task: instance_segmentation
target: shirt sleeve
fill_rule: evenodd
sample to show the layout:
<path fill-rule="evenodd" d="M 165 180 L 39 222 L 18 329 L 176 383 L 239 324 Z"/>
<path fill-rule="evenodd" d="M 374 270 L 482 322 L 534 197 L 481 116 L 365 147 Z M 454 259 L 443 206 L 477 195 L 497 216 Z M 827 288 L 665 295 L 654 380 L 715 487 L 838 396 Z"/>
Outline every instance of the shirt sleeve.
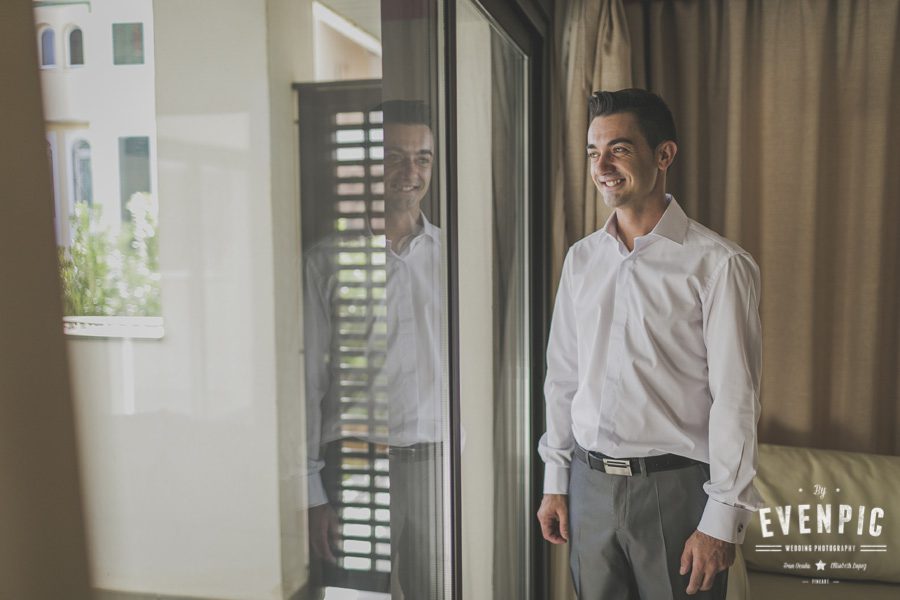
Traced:
<path fill-rule="evenodd" d="M 760 284 L 759 268 L 748 253 L 740 253 L 728 258 L 712 277 L 705 294 L 703 304 L 704 336 L 707 349 L 708 377 L 712 400 L 709 421 L 710 480 L 703 485 L 709 498 L 697 529 L 710 536 L 732 543 L 742 543 L 753 512 L 761 505 L 761 499 L 753 484 L 757 466 L 757 427 L 760 411 L 759 395 L 761 371 L 761 326 L 759 314 Z"/>
<path fill-rule="evenodd" d="M 330 382 L 329 369 L 331 318 L 328 296 L 328 282 L 312 261 L 308 261 L 306 267 L 306 273 L 304 291 L 304 354 L 306 409 L 306 432 L 307 466 L 306 470 L 308 507 L 312 507 L 328 503 L 321 477 L 321 472 L 325 465 L 322 442 L 323 402 L 327 394 Z"/>
<path fill-rule="evenodd" d="M 578 386 L 578 366 L 576 317 L 571 290 L 571 251 L 565 259 L 552 317 L 547 354 L 547 370 L 544 388 L 547 430 L 540 440 L 538 450 L 545 464 L 544 494 L 567 494 L 570 464 L 575 442 L 572 430 L 571 409 L 572 401 Z"/>

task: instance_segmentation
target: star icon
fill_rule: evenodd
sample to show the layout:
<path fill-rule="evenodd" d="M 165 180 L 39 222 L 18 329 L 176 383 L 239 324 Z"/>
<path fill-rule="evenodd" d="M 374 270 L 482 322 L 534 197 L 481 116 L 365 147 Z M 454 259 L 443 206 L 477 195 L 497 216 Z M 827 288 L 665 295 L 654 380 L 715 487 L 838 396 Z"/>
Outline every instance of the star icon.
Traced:
<path fill-rule="evenodd" d="M 817 571 L 824 571 L 826 563 L 820 559 L 820 561 L 816 563 L 814 563 Z"/>

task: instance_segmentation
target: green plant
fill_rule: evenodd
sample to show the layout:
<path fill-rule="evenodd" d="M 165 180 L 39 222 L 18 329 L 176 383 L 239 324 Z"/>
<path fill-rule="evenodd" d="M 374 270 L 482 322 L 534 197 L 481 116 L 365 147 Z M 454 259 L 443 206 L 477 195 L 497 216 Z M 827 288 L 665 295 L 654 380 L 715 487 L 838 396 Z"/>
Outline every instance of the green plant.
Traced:
<path fill-rule="evenodd" d="M 72 235 L 72 246 L 59 248 L 59 265 L 63 290 L 65 315 L 74 316 L 161 316 L 160 277 L 158 263 L 158 243 L 155 204 L 150 194 L 138 193 L 133 195 L 126 206 L 131 216 L 128 222 L 123 223 L 118 234 L 100 228 L 100 207 L 76 203 L 71 221 Z"/>

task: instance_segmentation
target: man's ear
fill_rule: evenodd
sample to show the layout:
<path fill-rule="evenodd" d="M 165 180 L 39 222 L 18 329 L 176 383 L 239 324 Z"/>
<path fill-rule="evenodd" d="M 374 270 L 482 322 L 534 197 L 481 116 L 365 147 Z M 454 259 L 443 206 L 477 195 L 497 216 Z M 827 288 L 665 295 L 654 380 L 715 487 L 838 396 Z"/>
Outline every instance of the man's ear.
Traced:
<path fill-rule="evenodd" d="M 660 170 L 665 172 L 671 165 L 677 153 L 677 144 L 671 140 L 662 141 L 657 147 L 656 152 L 657 163 Z"/>

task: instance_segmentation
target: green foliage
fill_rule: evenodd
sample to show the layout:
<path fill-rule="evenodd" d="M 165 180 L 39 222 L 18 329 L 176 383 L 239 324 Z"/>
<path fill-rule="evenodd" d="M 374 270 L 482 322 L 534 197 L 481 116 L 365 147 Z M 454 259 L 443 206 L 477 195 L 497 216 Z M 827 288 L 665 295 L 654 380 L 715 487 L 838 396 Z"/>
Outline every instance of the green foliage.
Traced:
<path fill-rule="evenodd" d="M 157 227 L 154 203 L 148 194 L 139 193 L 133 195 L 126 206 L 131 216 L 130 220 L 122 225 L 118 235 L 100 227 L 100 206 L 90 207 L 83 203 L 77 203 L 71 220 L 72 230 L 72 246 L 59 248 L 59 266 L 63 290 L 65 315 L 74 316 L 161 316 L 161 303 Z"/>

